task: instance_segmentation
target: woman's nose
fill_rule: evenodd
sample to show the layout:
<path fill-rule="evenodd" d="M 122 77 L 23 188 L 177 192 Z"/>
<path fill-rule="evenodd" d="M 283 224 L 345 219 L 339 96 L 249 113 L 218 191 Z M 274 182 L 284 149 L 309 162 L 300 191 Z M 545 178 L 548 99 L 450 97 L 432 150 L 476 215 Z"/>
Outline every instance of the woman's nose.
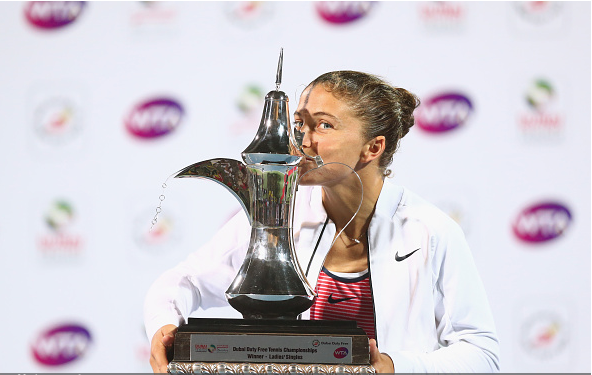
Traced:
<path fill-rule="evenodd" d="M 312 139 L 311 132 L 309 131 L 303 131 L 304 134 L 302 142 L 302 146 L 305 147 L 310 147 L 312 143 Z"/>

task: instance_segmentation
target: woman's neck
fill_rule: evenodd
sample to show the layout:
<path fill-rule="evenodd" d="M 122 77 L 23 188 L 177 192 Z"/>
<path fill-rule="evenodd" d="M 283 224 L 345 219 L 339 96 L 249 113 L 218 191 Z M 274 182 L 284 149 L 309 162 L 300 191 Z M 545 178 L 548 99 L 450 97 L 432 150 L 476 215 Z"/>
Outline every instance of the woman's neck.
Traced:
<path fill-rule="evenodd" d="M 363 190 L 360 185 L 360 182 L 354 174 L 341 183 L 330 187 L 323 187 L 323 205 L 329 217 L 335 224 L 337 230 L 341 230 L 349 221 L 355 213 L 360 203 L 360 197 L 363 192 L 362 204 L 358 213 L 351 223 L 347 227 L 344 232 L 349 238 L 356 238 L 362 235 L 366 232 L 373 213 L 377 201 L 384 182 L 382 175 L 378 173 L 369 173 L 366 171 L 362 170 L 358 172 L 363 185 Z"/>

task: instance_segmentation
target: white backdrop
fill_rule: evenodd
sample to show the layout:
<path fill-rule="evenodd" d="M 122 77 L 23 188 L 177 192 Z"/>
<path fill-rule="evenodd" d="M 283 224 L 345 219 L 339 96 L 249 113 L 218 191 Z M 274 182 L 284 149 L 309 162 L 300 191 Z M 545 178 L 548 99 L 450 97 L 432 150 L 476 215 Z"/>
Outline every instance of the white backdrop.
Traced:
<path fill-rule="evenodd" d="M 255 134 L 263 106 L 263 96 L 273 88 L 279 50 L 284 47 L 283 90 L 290 95 L 293 111 L 298 94 L 311 79 L 329 70 L 350 69 L 375 73 L 419 95 L 424 103 L 418 112 L 418 123 L 404 140 L 392 166 L 395 183 L 405 185 L 445 210 L 464 228 L 490 299 L 500 338 L 503 372 L 590 372 L 591 221 L 590 216 L 591 43 L 590 2 L 376 2 L 322 3 L 300 2 L 137 2 L 42 3 L 0 2 L 0 208 L 0 293 L 2 330 L 0 372 L 147 372 L 149 345 L 143 329 L 142 304 L 147 288 L 157 276 L 205 242 L 240 206 L 221 186 L 201 180 L 169 180 L 160 221 L 153 232 L 148 232 L 164 179 L 184 166 L 213 157 L 238 158 Z M 233 309 L 202 311 L 201 316 L 239 316 Z"/>

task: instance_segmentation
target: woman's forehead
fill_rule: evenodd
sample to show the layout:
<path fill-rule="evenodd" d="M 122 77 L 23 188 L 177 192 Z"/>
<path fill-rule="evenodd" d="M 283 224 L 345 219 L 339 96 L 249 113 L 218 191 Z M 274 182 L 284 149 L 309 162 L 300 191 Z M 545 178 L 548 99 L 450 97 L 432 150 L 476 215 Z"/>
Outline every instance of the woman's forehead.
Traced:
<path fill-rule="evenodd" d="M 337 106 L 342 104 L 331 92 L 327 90 L 321 85 L 317 85 L 313 87 L 309 87 L 302 92 L 298 106 L 298 111 L 306 110 L 312 113 L 320 108 Z"/>

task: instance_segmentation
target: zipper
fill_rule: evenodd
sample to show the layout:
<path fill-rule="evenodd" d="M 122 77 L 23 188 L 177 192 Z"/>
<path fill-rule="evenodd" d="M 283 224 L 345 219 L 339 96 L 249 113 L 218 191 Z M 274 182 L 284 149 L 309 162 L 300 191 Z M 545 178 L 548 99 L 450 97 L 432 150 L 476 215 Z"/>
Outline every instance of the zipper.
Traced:
<path fill-rule="evenodd" d="M 326 227 L 329 221 L 329 218 L 327 217 L 320 234 L 311 256 L 309 260 L 305 274 L 305 277 L 308 278 L 308 274 L 313 260 L 322 237 Z M 298 314 L 297 320 L 301 320 L 302 318 L 302 314 Z"/>
<path fill-rule="evenodd" d="M 319 245 L 324 232 L 329 220 L 328 216 L 325 221 L 322 229 L 316 244 L 314 248 L 313 252 L 309 260 L 305 274 L 306 277 L 308 277 L 308 274 L 311 266 L 312 260 L 313 260 Z"/>
<path fill-rule="evenodd" d="M 373 318 L 375 337 L 377 347 L 378 349 L 378 336 L 376 320 L 376 310 L 375 306 L 374 297 L 372 277 L 370 259 L 370 245 L 369 234 L 370 230 L 369 228 L 366 234 L 366 235 L 368 246 L 367 260 L 368 266 L 368 270 L 370 289 L 372 303 L 373 313 Z"/>
<path fill-rule="evenodd" d="M 378 339 L 376 319 L 376 310 L 374 301 L 374 297 L 372 277 L 371 271 L 370 260 L 370 247 L 369 234 L 370 230 L 368 229 L 366 236 L 368 247 L 367 259 L 368 267 L 368 273 L 370 288 L 373 312 L 373 320 L 375 336 L 376 343 L 378 348 Z M 307 277 L 314 257 L 318 248 L 319 244 L 329 220 L 329 218 L 327 217 L 320 234 L 312 254 L 309 260 L 305 275 Z M 301 320 L 301 315 L 299 315 L 297 320 Z"/>

